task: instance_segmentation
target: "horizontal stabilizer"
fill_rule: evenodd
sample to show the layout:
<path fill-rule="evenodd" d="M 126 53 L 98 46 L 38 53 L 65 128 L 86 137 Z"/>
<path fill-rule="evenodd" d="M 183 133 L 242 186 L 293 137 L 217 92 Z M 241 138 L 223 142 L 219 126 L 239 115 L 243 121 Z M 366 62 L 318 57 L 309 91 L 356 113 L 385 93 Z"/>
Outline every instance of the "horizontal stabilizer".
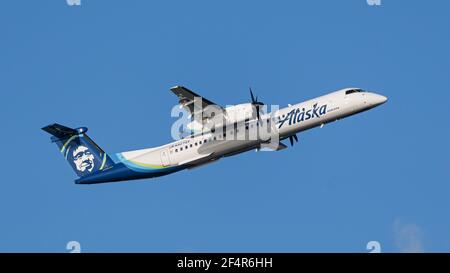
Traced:
<path fill-rule="evenodd" d="M 44 127 L 41 129 L 52 135 L 60 139 L 69 137 L 73 135 L 77 135 L 79 132 L 76 130 L 56 123 Z"/>

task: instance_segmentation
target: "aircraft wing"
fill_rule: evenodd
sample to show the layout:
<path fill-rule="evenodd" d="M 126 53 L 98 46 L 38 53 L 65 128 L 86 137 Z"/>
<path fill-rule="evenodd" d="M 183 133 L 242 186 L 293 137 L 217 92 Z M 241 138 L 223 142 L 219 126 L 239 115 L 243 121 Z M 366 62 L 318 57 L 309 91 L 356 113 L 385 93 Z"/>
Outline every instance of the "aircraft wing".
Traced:
<path fill-rule="evenodd" d="M 190 165 L 191 167 L 199 164 L 203 164 L 205 162 L 203 161 L 208 161 L 210 160 L 213 153 L 208 153 L 206 154 L 202 154 L 184 161 L 182 161 L 178 164 L 181 165 Z"/>
<path fill-rule="evenodd" d="M 206 123 L 208 119 L 214 117 L 212 116 L 218 117 L 216 115 L 226 113 L 223 107 L 209 100 L 182 86 L 176 86 L 171 88 L 171 91 L 179 98 L 179 102 L 180 106 L 187 110 L 194 119 L 196 121 L 203 125 Z M 214 111 L 214 115 L 210 114 Z"/>

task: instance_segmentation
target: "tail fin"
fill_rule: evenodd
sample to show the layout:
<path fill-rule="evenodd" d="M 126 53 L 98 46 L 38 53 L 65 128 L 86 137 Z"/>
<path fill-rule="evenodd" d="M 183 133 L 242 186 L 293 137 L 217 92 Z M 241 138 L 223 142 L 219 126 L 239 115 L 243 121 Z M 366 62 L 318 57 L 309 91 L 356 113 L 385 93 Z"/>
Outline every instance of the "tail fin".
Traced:
<path fill-rule="evenodd" d="M 52 135 L 51 140 L 56 143 L 60 150 L 60 151 L 80 178 L 108 168 L 114 165 L 114 164 L 110 157 L 95 143 L 90 139 L 86 133 L 88 129 L 86 127 L 82 127 L 75 129 L 69 128 L 56 123 L 42 128 L 43 130 Z"/>

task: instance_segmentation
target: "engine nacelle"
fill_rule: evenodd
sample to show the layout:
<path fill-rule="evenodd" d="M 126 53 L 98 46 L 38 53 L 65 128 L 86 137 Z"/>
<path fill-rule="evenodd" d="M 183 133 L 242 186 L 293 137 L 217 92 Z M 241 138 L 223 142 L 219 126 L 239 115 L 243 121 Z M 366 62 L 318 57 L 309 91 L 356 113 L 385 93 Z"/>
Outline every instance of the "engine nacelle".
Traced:
<path fill-rule="evenodd" d="M 224 126 L 228 124 L 241 123 L 247 120 L 256 119 L 256 110 L 254 106 L 250 103 L 245 103 L 227 107 L 226 106 L 224 115 L 213 115 L 213 117 L 206 119 L 206 123 L 202 123 L 198 121 L 193 121 L 187 124 L 187 128 L 190 133 L 198 133 L 204 131 L 208 131 L 214 127 L 220 126 Z"/>
<path fill-rule="evenodd" d="M 240 104 L 232 106 L 225 108 L 226 114 L 226 123 L 238 123 L 246 121 L 244 120 L 252 119 L 256 118 L 256 110 L 252 104 L 250 103 L 243 103 L 245 104 Z"/>

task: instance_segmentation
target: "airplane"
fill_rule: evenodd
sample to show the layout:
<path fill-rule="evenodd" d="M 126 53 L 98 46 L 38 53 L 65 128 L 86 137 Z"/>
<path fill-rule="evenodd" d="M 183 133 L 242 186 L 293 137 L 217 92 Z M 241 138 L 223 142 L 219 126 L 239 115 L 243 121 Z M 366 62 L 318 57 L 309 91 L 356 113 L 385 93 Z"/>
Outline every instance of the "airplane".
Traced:
<path fill-rule="evenodd" d="M 175 86 L 170 89 L 178 97 L 180 106 L 190 113 L 191 122 L 186 126 L 190 130 L 189 134 L 180 139 L 158 147 L 123 152 L 112 154 L 106 153 L 85 133 L 89 130 L 84 126 L 74 129 L 55 123 L 41 129 L 52 135 L 51 140 L 56 143 L 61 153 L 73 168 L 78 177 L 75 181 L 76 184 L 91 184 L 141 179 L 163 176 L 186 169 L 191 169 L 211 163 L 223 158 L 235 155 L 252 150 L 265 149 L 275 151 L 283 150 L 288 146 L 281 141 L 288 139 L 292 147 L 298 140 L 297 133 L 333 122 L 349 116 L 369 110 L 386 102 L 387 97 L 358 88 L 346 88 L 309 100 L 293 105 L 266 113 L 262 112 L 264 104 L 257 99 L 250 88 L 251 102 L 227 107 L 223 107 L 209 100 L 182 86 Z"/>

